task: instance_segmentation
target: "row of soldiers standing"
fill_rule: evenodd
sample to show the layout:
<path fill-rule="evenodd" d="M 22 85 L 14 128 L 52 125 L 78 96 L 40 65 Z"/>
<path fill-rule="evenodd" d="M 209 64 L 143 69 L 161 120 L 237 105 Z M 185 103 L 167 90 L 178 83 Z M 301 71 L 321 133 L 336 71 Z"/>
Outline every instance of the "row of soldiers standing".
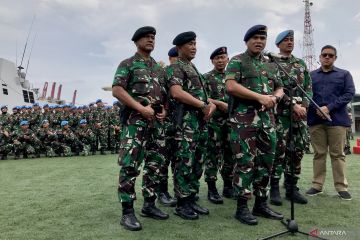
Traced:
<path fill-rule="evenodd" d="M 104 106 L 103 101 L 99 99 L 95 102 L 88 105 L 77 107 L 69 105 L 50 106 L 46 104 L 41 108 L 37 102 L 32 106 L 14 107 L 10 115 L 6 105 L 1 106 L 0 125 L 0 151 L 1 159 L 6 159 L 10 153 L 14 153 L 15 159 L 19 159 L 22 154 L 24 158 L 33 157 L 40 157 L 42 154 L 48 157 L 61 156 L 84 155 L 95 154 L 99 149 L 101 154 L 106 154 L 107 149 L 113 153 L 117 152 L 119 148 L 118 140 L 120 128 L 119 110 L 120 105 L 118 101 L 114 102 L 113 107 Z"/>
<path fill-rule="evenodd" d="M 154 48 L 156 31 L 153 27 L 142 27 L 135 32 L 132 38 L 137 48 L 136 55 L 121 62 L 115 74 L 113 85 L 113 95 L 126 106 L 122 112 L 123 119 L 120 141 L 119 163 L 120 167 L 118 191 L 119 199 L 122 204 L 123 212 L 120 223 L 128 230 L 138 230 L 143 229 L 134 212 L 133 203 L 136 199 L 135 181 L 140 172 L 139 168 L 144 160 L 142 190 L 145 201 L 140 215 L 162 220 L 170 216 L 155 206 L 156 198 L 171 205 L 177 204 L 174 213 L 184 219 L 198 219 L 200 215 L 209 215 L 209 210 L 196 203 L 204 164 L 205 166 L 205 180 L 208 185 L 208 199 L 214 203 L 223 203 L 216 187 L 217 174 L 219 167 L 224 183 L 223 196 L 237 198 L 236 219 L 245 224 L 254 225 L 258 223 L 256 216 L 281 220 L 283 215 L 272 210 L 267 203 L 270 181 L 272 192 L 272 204 L 280 205 L 279 181 L 281 174 L 285 171 L 286 198 L 290 198 L 289 173 L 289 153 L 286 147 L 288 139 L 289 109 L 292 104 L 294 108 L 296 158 L 295 163 L 295 185 L 300 175 L 300 163 L 305 147 L 304 135 L 306 130 L 305 120 L 308 102 L 299 91 L 295 91 L 295 99 L 292 103 L 284 89 L 289 89 L 290 82 L 269 59 L 265 58 L 262 53 L 266 45 L 267 27 L 263 25 L 256 25 L 247 31 L 244 38 L 247 47 L 247 51 L 232 58 L 229 63 L 226 47 L 217 48 L 210 57 L 215 69 L 202 76 L 192 62 L 196 54 L 196 33 L 186 32 L 177 35 L 173 41 L 178 57 L 171 65 L 163 69 L 150 55 Z M 293 31 L 289 30 L 279 34 L 276 43 L 282 54 L 287 55 L 287 59 L 280 62 L 306 91 L 311 98 L 311 80 L 305 63 L 291 54 L 294 46 Z M 170 162 L 173 173 L 175 200 L 171 198 L 167 189 L 168 169 Z M 295 186 L 294 198 L 296 202 L 306 204 L 307 200 L 300 194 L 299 189 Z M 251 213 L 247 205 L 252 192 L 255 197 L 255 204 Z"/>

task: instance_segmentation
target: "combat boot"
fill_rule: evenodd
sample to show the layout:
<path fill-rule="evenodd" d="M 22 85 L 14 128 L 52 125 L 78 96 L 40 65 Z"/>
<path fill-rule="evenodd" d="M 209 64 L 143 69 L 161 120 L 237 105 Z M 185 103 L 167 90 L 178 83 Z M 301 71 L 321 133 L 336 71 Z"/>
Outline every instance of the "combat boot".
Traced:
<path fill-rule="evenodd" d="M 153 197 L 149 197 L 151 198 L 145 198 L 145 199 L 142 210 L 140 215 L 144 217 L 149 217 L 154 219 L 163 220 L 170 218 L 168 214 L 163 212 L 158 208 L 155 205 L 155 198 Z"/>
<path fill-rule="evenodd" d="M 177 201 L 177 206 L 174 211 L 174 214 L 186 220 L 195 220 L 199 218 L 198 214 L 190 207 L 189 202 L 189 197 L 185 197 L 187 198 L 178 198 Z"/>
<path fill-rule="evenodd" d="M 254 215 L 276 220 L 281 220 L 283 219 L 283 215 L 280 213 L 273 211 L 267 204 L 267 197 L 262 197 L 256 196 L 255 202 L 252 213 Z"/>
<path fill-rule="evenodd" d="M 176 198 L 173 198 L 168 191 L 168 181 L 166 180 L 161 180 L 159 185 L 160 191 L 158 196 L 158 200 L 162 205 L 170 207 L 175 207 L 177 202 Z"/>
<path fill-rule="evenodd" d="M 191 195 L 189 199 L 189 204 L 190 206 L 196 213 L 204 215 L 208 215 L 209 214 L 209 210 L 207 208 L 203 207 L 202 207 L 196 203 L 196 194 L 194 193 L 192 194 Z"/>
<path fill-rule="evenodd" d="M 234 217 L 242 223 L 249 225 L 257 225 L 258 223 L 257 219 L 256 218 L 249 210 L 247 203 L 247 199 L 242 197 L 240 197 L 237 201 L 237 209 L 235 214 Z"/>
<path fill-rule="evenodd" d="M 142 229 L 142 227 L 140 223 L 136 217 L 134 213 L 133 202 L 123 202 L 122 205 L 123 211 L 123 215 L 121 219 L 120 224 L 126 229 L 132 231 L 138 231 Z"/>
<path fill-rule="evenodd" d="M 8 155 L 4 154 L 1 156 L 1 160 L 7 160 L 7 156 Z"/>
<path fill-rule="evenodd" d="M 26 153 L 24 153 L 23 156 L 24 159 L 28 159 L 28 154 Z"/>
<path fill-rule="evenodd" d="M 271 178 L 270 183 L 270 203 L 277 206 L 281 206 L 282 205 L 282 201 L 279 188 L 279 180 L 281 179 L 275 178 Z"/>
<path fill-rule="evenodd" d="M 297 186 L 298 178 L 294 178 L 293 181 L 293 183 L 291 183 L 291 175 L 286 174 L 285 176 L 285 180 L 284 185 L 286 190 L 286 194 L 285 196 L 287 200 L 291 200 L 293 198 L 294 203 L 303 204 L 307 204 L 308 200 L 301 194 L 298 187 Z M 292 197 L 291 190 L 291 184 L 293 184 L 293 195 Z"/>
<path fill-rule="evenodd" d="M 208 187 L 208 200 L 213 203 L 216 204 L 223 204 L 223 200 L 219 194 L 217 189 L 216 186 L 216 182 L 214 181 L 209 181 L 208 183 L 207 181 Z"/>
<path fill-rule="evenodd" d="M 223 197 L 228 198 L 233 198 L 233 190 L 232 181 L 228 180 L 225 180 L 224 183 L 223 190 L 223 194 L 222 192 Z"/>

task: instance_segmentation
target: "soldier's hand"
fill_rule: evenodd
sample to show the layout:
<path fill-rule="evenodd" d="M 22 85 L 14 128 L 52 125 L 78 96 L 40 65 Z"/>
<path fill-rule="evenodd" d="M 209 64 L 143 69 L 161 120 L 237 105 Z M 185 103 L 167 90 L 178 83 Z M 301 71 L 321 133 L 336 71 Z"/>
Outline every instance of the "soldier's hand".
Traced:
<path fill-rule="evenodd" d="M 216 105 L 211 102 L 209 102 L 208 106 L 203 110 L 204 116 L 204 120 L 207 120 L 205 121 L 209 120 L 215 111 L 216 109 Z"/>
<path fill-rule="evenodd" d="M 262 105 L 267 109 L 273 108 L 275 106 L 276 100 L 276 98 L 274 101 L 274 97 L 271 95 L 261 95 L 258 100 L 261 105 Z"/>
<path fill-rule="evenodd" d="M 150 105 L 143 107 L 141 111 L 140 112 L 143 117 L 150 121 L 154 119 L 155 118 L 154 114 L 154 112 L 155 114 L 154 109 L 152 109 L 151 105 Z"/>
<path fill-rule="evenodd" d="M 299 104 L 295 104 L 293 108 L 295 114 L 301 119 L 302 119 L 306 118 L 307 112 L 305 107 L 303 107 Z"/>
<path fill-rule="evenodd" d="M 156 118 L 161 121 L 163 121 L 165 118 L 167 114 L 167 112 L 163 105 L 161 105 L 162 107 L 162 112 L 157 114 L 156 113 Z"/>

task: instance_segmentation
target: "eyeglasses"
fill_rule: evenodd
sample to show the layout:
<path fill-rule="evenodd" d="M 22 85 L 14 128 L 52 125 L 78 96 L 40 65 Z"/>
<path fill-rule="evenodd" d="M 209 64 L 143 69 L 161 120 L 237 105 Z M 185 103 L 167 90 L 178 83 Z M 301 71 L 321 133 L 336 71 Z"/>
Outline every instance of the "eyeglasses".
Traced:
<path fill-rule="evenodd" d="M 332 58 L 336 55 L 335 54 L 327 53 L 322 53 L 321 56 L 325 58 L 326 57 Z"/>

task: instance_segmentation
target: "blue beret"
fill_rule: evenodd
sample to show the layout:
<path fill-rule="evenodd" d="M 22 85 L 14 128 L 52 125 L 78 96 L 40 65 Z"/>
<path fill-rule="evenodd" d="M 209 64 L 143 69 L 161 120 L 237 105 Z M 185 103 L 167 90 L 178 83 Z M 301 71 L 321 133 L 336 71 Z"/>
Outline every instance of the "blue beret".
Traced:
<path fill-rule="evenodd" d="M 136 30 L 131 40 L 135 42 L 139 40 L 141 38 L 147 35 L 148 34 L 152 34 L 156 35 L 156 31 L 154 27 L 149 26 L 146 26 L 142 27 Z"/>
<path fill-rule="evenodd" d="M 95 105 L 95 102 L 91 102 L 90 104 L 89 102 L 89 106 L 91 106 Z"/>
<path fill-rule="evenodd" d="M 27 120 L 23 120 L 20 122 L 20 126 L 27 125 L 29 125 L 29 122 Z"/>
<path fill-rule="evenodd" d="M 39 103 L 34 103 L 33 106 L 39 106 Z"/>
<path fill-rule="evenodd" d="M 293 37 L 294 35 L 294 31 L 292 30 L 286 30 L 278 34 L 277 38 L 276 36 L 275 44 L 278 45 L 287 37 Z"/>
<path fill-rule="evenodd" d="M 214 50 L 210 56 L 210 58 L 211 60 L 215 58 L 213 57 L 219 56 L 217 55 L 227 54 L 227 49 L 224 45 L 224 47 L 220 47 Z"/>
<path fill-rule="evenodd" d="M 196 39 L 196 34 L 192 31 L 187 31 L 189 32 L 184 32 L 179 34 L 174 38 L 173 43 L 174 45 L 179 46 L 187 43 L 191 41 Z"/>
<path fill-rule="evenodd" d="M 43 107 L 43 108 L 48 107 L 50 106 L 48 104 L 44 104 Z"/>
<path fill-rule="evenodd" d="M 68 125 L 68 121 L 64 120 L 62 121 L 61 122 L 61 127 L 62 127 L 66 125 Z"/>
<path fill-rule="evenodd" d="M 101 100 L 103 99 L 97 99 L 96 102 L 96 104 L 103 101 Z"/>
<path fill-rule="evenodd" d="M 264 25 L 256 25 L 254 26 L 247 30 L 247 31 L 244 36 L 244 39 L 242 39 L 246 42 L 255 35 L 263 35 L 267 36 L 267 27 Z"/>
<path fill-rule="evenodd" d="M 42 121 L 41 125 L 42 124 L 50 122 L 46 119 L 42 120 Z"/>
<path fill-rule="evenodd" d="M 2 104 L 1 109 L 8 108 L 7 105 L 3 105 Z"/>
<path fill-rule="evenodd" d="M 14 106 L 12 109 L 12 110 L 16 110 L 14 109 L 18 110 L 20 108 L 18 106 Z"/>
<path fill-rule="evenodd" d="M 87 120 L 85 119 L 81 119 L 79 123 L 82 124 L 87 124 Z"/>
<path fill-rule="evenodd" d="M 171 57 L 178 57 L 178 52 L 176 47 L 172 47 L 168 52 L 168 56 Z"/>
<path fill-rule="evenodd" d="M 32 106 L 25 106 L 27 110 L 28 109 L 32 109 Z"/>
<path fill-rule="evenodd" d="M 116 105 L 120 103 L 119 101 L 115 101 L 114 100 L 113 105 Z"/>

